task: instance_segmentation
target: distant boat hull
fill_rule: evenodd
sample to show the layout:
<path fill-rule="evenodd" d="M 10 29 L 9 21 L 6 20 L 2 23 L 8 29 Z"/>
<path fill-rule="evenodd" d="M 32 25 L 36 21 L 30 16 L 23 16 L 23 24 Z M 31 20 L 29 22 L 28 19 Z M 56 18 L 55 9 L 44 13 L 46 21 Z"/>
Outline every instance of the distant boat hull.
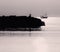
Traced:
<path fill-rule="evenodd" d="M 40 17 L 42 18 L 48 18 L 47 13 L 45 13 L 45 14 Z"/>
<path fill-rule="evenodd" d="M 41 16 L 41 18 L 49 18 L 46 16 Z"/>

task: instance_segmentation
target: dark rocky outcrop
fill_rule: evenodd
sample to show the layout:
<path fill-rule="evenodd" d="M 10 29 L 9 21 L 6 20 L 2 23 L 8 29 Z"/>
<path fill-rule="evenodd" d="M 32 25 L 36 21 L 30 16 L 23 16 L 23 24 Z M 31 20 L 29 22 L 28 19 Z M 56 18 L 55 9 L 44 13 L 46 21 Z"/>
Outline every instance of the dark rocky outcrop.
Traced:
<path fill-rule="evenodd" d="M 38 28 L 42 26 L 45 26 L 45 24 L 42 20 L 41 22 L 41 19 L 33 18 L 35 17 L 25 16 L 0 16 L 0 31 L 1 29 L 14 28 Z"/>

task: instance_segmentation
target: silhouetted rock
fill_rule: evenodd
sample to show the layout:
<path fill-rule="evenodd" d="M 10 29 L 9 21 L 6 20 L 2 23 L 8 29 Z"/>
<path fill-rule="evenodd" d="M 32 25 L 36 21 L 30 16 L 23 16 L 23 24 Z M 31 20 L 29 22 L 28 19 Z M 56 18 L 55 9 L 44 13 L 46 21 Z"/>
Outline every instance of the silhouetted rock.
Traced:
<path fill-rule="evenodd" d="M 12 29 L 16 28 L 14 29 L 19 28 L 39 28 L 41 26 L 45 26 L 45 24 L 42 20 L 41 22 L 41 19 L 36 19 L 38 18 L 31 17 L 31 15 L 27 17 L 28 16 L 17 16 L 13 15 L 15 16 L 0 16 L 0 30 L 2 30 L 3 28 L 3 30 L 7 29 L 11 28 L 9 29 Z"/>

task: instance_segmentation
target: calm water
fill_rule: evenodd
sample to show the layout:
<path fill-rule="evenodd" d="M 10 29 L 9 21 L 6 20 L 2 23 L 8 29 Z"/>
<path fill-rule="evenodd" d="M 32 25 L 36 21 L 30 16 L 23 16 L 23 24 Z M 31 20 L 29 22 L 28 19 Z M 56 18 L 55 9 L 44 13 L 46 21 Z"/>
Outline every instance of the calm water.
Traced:
<path fill-rule="evenodd" d="M 46 25 L 45 27 L 41 27 L 42 30 L 40 31 L 30 31 L 32 32 L 26 31 L 7 31 L 9 32 L 5 31 L 0 31 L 0 52 L 60 52 L 60 17 L 50 17 L 47 19 L 43 19 L 41 20 L 45 21 Z"/>

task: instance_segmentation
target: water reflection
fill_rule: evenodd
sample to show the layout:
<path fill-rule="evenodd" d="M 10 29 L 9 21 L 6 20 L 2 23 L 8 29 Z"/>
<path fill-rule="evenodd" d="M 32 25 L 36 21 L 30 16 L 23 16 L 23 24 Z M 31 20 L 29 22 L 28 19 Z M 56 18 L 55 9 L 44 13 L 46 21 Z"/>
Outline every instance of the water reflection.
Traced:
<path fill-rule="evenodd" d="M 3 52 L 47 52 L 48 46 L 45 38 L 43 37 L 0 37 L 0 51 Z"/>

